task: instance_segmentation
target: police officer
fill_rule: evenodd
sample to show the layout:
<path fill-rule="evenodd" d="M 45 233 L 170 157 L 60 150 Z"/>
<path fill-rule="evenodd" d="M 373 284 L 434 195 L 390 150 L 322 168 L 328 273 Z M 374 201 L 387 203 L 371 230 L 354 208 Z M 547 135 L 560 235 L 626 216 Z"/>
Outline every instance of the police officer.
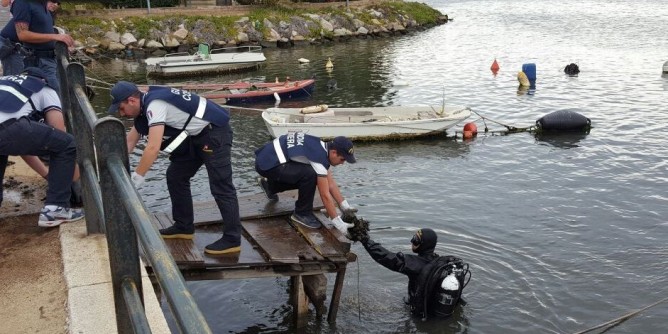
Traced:
<path fill-rule="evenodd" d="M 336 228 L 345 234 L 352 224 L 346 224 L 337 213 L 334 203 L 337 203 L 342 211 L 355 211 L 341 193 L 331 171 L 330 166 L 337 166 L 345 162 L 356 163 L 353 144 L 347 137 L 339 136 L 328 142 L 323 142 L 317 137 L 298 132 L 292 132 L 277 138 L 255 151 L 256 157 L 255 168 L 262 178 L 258 178 L 258 183 L 269 200 L 278 200 L 277 193 L 293 189 L 298 189 L 298 197 L 291 220 L 310 228 L 318 228 L 322 226 L 313 213 L 313 203 L 316 187 L 319 193 L 328 215 Z"/>
<path fill-rule="evenodd" d="M 240 234 L 241 230 L 238 201 L 235 187 L 232 180 L 231 151 L 233 135 L 229 122 L 229 111 L 216 104 L 188 91 L 166 87 L 151 86 L 146 93 L 140 92 L 137 86 L 127 81 L 120 81 L 111 89 L 112 103 L 109 109 L 109 113 L 119 112 L 121 116 L 134 118 L 135 122 L 127 135 L 128 152 L 132 152 L 142 135 L 148 135 L 148 141 L 138 165 L 132 175 L 132 180 L 137 188 L 143 183 L 146 174 L 156 159 L 161 148 L 170 154 L 170 164 L 166 172 L 167 184 L 171 199 L 174 226 L 159 230 L 163 238 L 194 239 L 194 216 L 190 180 L 201 167 L 205 165 L 209 178 L 210 189 L 221 213 L 223 221 L 223 237 L 204 248 L 207 254 L 226 254 L 240 251 Z M 171 137 L 163 145 L 163 136 Z"/>
<path fill-rule="evenodd" d="M 55 42 L 59 41 L 64 43 L 69 47 L 74 47 L 74 40 L 69 34 L 59 34 L 54 32 L 54 23 L 52 14 L 49 9 L 48 0 L 16 0 L 12 5 L 12 18 L 2 32 L 3 36 L 10 38 L 15 34 L 17 38 L 23 45 L 26 51 L 25 58 L 23 58 L 24 64 L 27 68 L 33 66 L 41 69 L 46 73 L 48 83 L 58 92 L 60 92 L 59 82 L 57 78 L 56 62 L 55 57 Z"/>
<path fill-rule="evenodd" d="M 0 177 L 4 178 L 4 174 L 9 155 L 49 156 L 50 165 L 47 177 L 48 185 L 45 204 L 40 213 L 38 225 L 42 227 L 53 227 L 65 222 L 78 220 L 84 217 L 83 210 L 70 208 L 71 186 L 75 168 L 76 148 L 73 136 L 48 124 L 60 124 L 64 129 L 64 122 L 59 98 L 56 92 L 50 87 L 46 85 L 43 72 L 37 68 L 27 68 L 24 74 L 0 77 L 0 137 Z M 31 120 L 28 116 L 34 112 L 41 113 L 47 124 Z M 0 178 L 0 204 L 2 201 L 2 183 Z"/>

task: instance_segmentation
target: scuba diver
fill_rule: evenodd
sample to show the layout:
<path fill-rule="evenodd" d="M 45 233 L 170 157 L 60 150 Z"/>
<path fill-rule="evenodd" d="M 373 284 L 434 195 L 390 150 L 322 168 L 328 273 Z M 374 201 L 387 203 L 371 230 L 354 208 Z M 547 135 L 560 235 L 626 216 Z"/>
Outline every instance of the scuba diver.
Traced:
<path fill-rule="evenodd" d="M 466 304 L 462 298 L 462 292 L 471 277 L 468 265 L 461 259 L 451 256 L 440 256 L 434 252 L 437 241 L 437 234 L 431 228 L 422 228 L 415 233 L 411 240 L 412 250 L 416 255 L 390 252 L 378 243 L 370 239 L 368 233 L 353 234 L 353 241 L 360 241 L 371 257 L 379 264 L 391 270 L 407 275 L 409 279 L 408 286 L 408 297 L 405 301 L 409 306 L 413 314 L 425 320 L 430 317 L 450 317 L 458 304 Z"/>

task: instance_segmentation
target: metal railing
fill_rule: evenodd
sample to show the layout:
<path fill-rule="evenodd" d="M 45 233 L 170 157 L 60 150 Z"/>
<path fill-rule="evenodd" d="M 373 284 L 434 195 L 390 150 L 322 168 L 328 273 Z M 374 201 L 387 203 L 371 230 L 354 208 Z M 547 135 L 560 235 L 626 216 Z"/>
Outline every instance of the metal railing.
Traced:
<path fill-rule="evenodd" d="M 209 326 L 185 285 L 183 277 L 150 218 L 148 211 L 130 179 L 125 127 L 121 121 L 112 117 L 98 118 L 85 92 L 85 75 L 83 65 L 76 63 L 70 63 L 67 57 L 68 51 L 64 43 L 57 42 L 56 54 L 63 107 L 70 132 L 75 135 L 77 143 L 77 160 L 81 173 L 88 234 L 105 232 L 108 246 L 118 333 L 151 333 L 149 323 L 144 310 L 139 251 L 139 242 L 165 296 L 180 332 L 185 333 L 211 333 Z"/>

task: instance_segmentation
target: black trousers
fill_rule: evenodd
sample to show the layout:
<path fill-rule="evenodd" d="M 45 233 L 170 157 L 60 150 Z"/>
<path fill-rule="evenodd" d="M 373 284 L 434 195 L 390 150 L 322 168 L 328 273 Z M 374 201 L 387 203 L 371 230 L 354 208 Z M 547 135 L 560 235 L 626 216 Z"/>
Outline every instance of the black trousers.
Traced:
<path fill-rule="evenodd" d="M 295 212 L 300 215 L 307 215 L 312 214 L 313 208 L 313 202 L 317 186 L 317 174 L 311 165 L 292 161 L 290 161 L 266 171 L 262 171 L 256 166 L 256 171 L 268 180 L 269 190 L 273 193 L 279 193 L 288 190 L 298 189 L 298 198 L 295 204 Z"/>
<path fill-rule="evenodd" d="M 63 132 L 43 123 L 32 121 L 25 117 L 14 120 L 10 120 L 0 124 L 0 204 L 2 200 L 2 184 L 6 167 L 8 160 L 7 156 L 34 155 L 40 156 L 44 155 L 49 156 L 49 172 L 47 177 L 48 187 L 44 205 L 55 205 L 65 207 L 70 207 L 71 186 L 76 160 L 76 148 L 74 137 L 70 134 Z"/>
<path fill-rule="evenodd" d="M 240 243 L 241 228 L 238 199 L 232 177 L 231 152 L 233 133 L 229 124 L 221 127 L 209 125 L 199 135 L 191 137 L 180 145 L 170 156 L 170 164 L 167 170 L 167 184 L 172 205 L 172 213 L 175 224 L 188 228 L 193 228 L 194 217 L 192 195 L 190 185 L 190 179 L 195 175 L 203 164 L 206 168 L 209 179 L 209 184 L 211 192 L 221 213 L 223 224 L 223 239 L 233 243 Z"/>

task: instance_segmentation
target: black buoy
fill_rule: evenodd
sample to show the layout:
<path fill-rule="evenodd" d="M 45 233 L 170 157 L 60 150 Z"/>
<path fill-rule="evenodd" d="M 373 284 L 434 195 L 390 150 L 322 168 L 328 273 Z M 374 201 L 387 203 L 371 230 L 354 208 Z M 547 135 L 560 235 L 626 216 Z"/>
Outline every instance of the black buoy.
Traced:
<path fill-rule="evenodd" d="M 571 109 L 566 109 L 560 110 L 545 115 L 536 121 L 536 126 L 540 132 L 555 133 L 578 132 L 589 132 L 591 125 L 590 119 Z"/>
<path fill-rule="evenodd" d="M 564 68 L 564 72 L 568 75 L 572 76 L 577 75 L 580 71 L 578 65 L 574 63 L 571 63 Z"/>

